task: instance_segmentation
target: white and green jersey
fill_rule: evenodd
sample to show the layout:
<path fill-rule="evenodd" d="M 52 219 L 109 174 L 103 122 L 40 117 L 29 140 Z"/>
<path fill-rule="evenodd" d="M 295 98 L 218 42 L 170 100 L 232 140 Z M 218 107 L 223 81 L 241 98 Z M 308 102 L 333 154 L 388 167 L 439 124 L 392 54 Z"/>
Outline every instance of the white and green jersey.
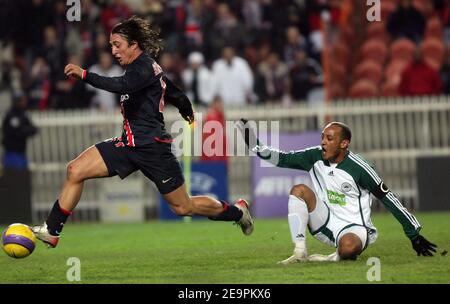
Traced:
<path fill-rule="evenodd" d="M 403 227 L 405 234 L 410 238 L 417 236 L 421 227 L 416 218 L 406 210 L 395 196 L 384 184 L 382 180 L 372 167 L 359 155 L 349 151 L 343 161 L 338 164 L 330 163 L 322 158 L 322 148 L 319 146 L 297 151 L 283 152 L 266 146 L 257 148 L 258 156 L 271 162 L 280 167 L 304 170 L 309 172 L 318 198 L 325 202 L 336 217 L 344 221 L 364 226 L 368 228 L 375 229 L 371 221 L 371 193 L 375 195 L 397 219 Z"/>

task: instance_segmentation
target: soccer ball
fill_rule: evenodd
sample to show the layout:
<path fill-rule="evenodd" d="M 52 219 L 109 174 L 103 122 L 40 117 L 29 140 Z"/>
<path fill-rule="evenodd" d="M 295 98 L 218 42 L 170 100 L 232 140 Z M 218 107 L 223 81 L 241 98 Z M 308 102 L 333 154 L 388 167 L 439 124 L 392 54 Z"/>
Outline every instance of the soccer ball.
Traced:
<path fill-rule="evenodd" d="M 9 225 L 3 232 L 2 235 L 2 239 L 3 249 L 10 257 L 17 258 L 22 258 L 26 257 L 32 253 L 35 247 L 36 238 L 29 226 L 18 223 Z"/>

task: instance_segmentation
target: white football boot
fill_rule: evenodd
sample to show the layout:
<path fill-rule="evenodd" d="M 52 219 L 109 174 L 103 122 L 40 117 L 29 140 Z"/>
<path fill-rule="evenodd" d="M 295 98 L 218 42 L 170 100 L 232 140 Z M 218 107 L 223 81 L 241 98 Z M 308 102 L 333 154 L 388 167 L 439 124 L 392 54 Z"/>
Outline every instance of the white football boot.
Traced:
<path fill-rule="evenodd" d="M 250 213 L 249 209 L 249 205 L 247 201 L 243 199 L 240 199 L 233 205 L 240 209 L 243 213 L 243 215 L 240 220 L 236 221 L 236 224 L 240 226 L 241 227 L 242 231 L 245 235 L 249 235 L 253 232 L 254 226 L 253 220 Z"/>
<path fill-rule="evenodd" d="M 337 251 L 333 253 L 328 255 L 316 254 L 311 255 L 308 257 L 308 261 L 321 262 L 338 262 L 340 259 L 340 257 Z"/>
<path fill-rule="evenodd" d="M 307 250 L 306 245 L 302 246 L 296 246 L 296 248 L 294 250 L 293 255 L 286 259 L 278 262 L 277 264 L 287 265 L 300 262 L 304 262 L 308 260 Z"/>
<path fill-rule="evenodd" d="M 59 236 L 55 236 L 51 235 L 48 231 L 47 224 L 45 223 L 41 225 L 34 226 L 31 228 L 37 239 L 38 239 L 44 242 L 49 248 L 53 248 L 57 246 L 59 240 Z"/>

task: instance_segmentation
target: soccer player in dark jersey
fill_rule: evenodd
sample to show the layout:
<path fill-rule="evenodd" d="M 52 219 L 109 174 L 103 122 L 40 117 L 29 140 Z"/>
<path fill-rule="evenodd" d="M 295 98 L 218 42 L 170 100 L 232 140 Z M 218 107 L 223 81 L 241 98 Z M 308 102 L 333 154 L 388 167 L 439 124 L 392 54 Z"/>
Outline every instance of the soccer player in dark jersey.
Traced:
<path fill-rule="evenodd" d="M 93 178 L 109 177 L 118 175 L 123 179 L 136 170 L 141 170 L 145 176 L 153 181 L 174 212 L 179 216 L 196 215 L 205 216 L 212 220 L 233 221 L 239 225 L 246 236 L 253 232 L 253 221 L 246 201 L 240 198 L 234 205 L 206 196 L 188 196 L 180 165 L 171 151 L 171 136 L 165 130 L 163 111 L 166 103 L 170 103 L 177 107 L 182 117 L 190 123 L 194 123 L 194 115 L 191 103 L 185 94 L 169 80 L 152 56 L 156 56 L 161 49 L 161 42 L 156 31 L 152 30 L 146 20 L 134 16 L 114 26 L 110 36 L 110 43 L 112 47 L 112 54 L 125 69 L 124 75 L 119 77 L 103 77 L 70 63 L 64 69 L 65 75 L 78 78 L 94 87 L 121 94 L 120 103 L 123 120 L 123 136 L 102 142 L 90 147 L 67 165 L 67 177 L 61 192 L 44 224 L 32 227 L 36 237 L 52 247 L 56 246 L 64 224 L 81 197 L 84 181 Z"/>

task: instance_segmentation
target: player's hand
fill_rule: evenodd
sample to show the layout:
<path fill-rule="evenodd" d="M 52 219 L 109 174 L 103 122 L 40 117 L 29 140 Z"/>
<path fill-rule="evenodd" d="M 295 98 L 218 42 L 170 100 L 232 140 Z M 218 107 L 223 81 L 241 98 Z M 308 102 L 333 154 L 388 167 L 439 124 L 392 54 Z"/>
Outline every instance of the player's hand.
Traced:
<path fill-rule="evenodd" d="M 76 77 L 77 78 L 82 79 L 83 74 L 84 70 L 81 67 L 74 64 L 67 64 L 64 69 L 64 72 L 66 76 Z"/>
<path fill-rule="evenodd" d="M 418 256 L 422 255 L 425 256 L 433 256 L 433 252 L 437 252 L 435 248 L 438 246 L 434 244 L 425 239 L 423 236 L 419 235 L 418 236 L 411 240 L 413 249 L 416 251 Z"/>
<path fill-rule="evenodd" d="M 180 109 L 180 114 L 183 118 L 184 119 L 190 124 L 194 123 L 195 119 L 194 113 L 192 107 L 189 108 L 182 111 Z"/>
<path fill-rule="evenodd" d="M 252 148 L 259 143 L 258 142 L 258 141 L 255 130 L 248 124 L 248 120 L 247 119 L 241 118 L 237 123 L 237 127 L 242 134 L 245 142 L 248 148 Z"/>

